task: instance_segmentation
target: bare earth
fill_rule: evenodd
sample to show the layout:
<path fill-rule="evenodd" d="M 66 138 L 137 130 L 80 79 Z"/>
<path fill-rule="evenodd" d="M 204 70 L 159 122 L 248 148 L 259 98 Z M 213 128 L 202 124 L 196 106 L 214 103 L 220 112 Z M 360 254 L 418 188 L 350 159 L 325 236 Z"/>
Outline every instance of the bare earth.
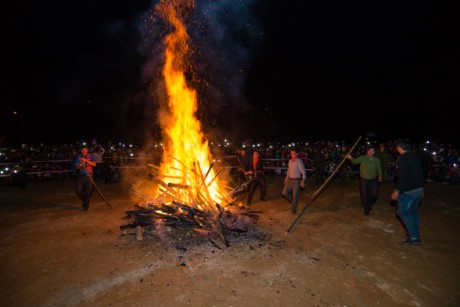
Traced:
<path fill-rule="evenodd" d="M 230 240 L 230 247 L 216 245 L 209 241 L 179 249 L 177 242 L 166 242 L 155 235 L 144 234 L 144 240 L 138 241 L 135 234 L 123 234 L 119 227 L 127 223 L 124 211 L 136 209 L 127 188 L 120 184 L 97 184 L 112 206 L 111 210 L 95 190 L 89 211 L 80 212 L 80 203 L 74 193 L 74 181 L 29 184 L 25 190 L 12 186 L 0 186 L 0 223 L 1 227 L 0 260 L 1 277 L 0 306 L 304 306 L 460 306 L 460 187 L 430 184 L 426 185 L 426 196 L 420 208 L 422 246 L 402 246 L 397 243 L 404 239 L 404 231 L 388 201 L 393 184 L 389 182 L 382 185 L 380 197 L 369 217 L 363 216 L 359 199 L 358 182 L 353 180 L 346 183 L 332 182 L 315 201 L 311 202 L 290 232 L 285 233 L 296 217 L 289 211 L 290 205 L 280 197 L 283 180 L 279 177 L 270 177 L 267 203 L 255 201 L 251 208 L 262 210 L 257 224 L 266 235 L 242 240 Z M 311 179 L 301 197 L 299 213 L 316 189 Z M 258 200 L 259 195 L 257 190 L 254 199 Z"/>

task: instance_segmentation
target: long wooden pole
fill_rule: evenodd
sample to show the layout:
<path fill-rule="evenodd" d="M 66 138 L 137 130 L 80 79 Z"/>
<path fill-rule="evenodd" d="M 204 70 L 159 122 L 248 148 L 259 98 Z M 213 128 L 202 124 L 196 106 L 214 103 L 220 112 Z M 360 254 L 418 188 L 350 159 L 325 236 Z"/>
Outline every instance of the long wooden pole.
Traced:
<path fill-rule="evenodd" d="M 112 208 L 111 204 L 106 200 L 106 199 L 102 193 L 97 186 L 92 177 L 93 176 L 88 176 L 88 177 L 92 183 L 94 187 L 103 200 L 104 200 L 109 207 L 111 210 Z"/>
<path fill-rule="evenodd" d="M 301 212 L 290 225 L 285 234 L 287 235 L 294 225 L 302 215 L 308 206 L 308 205 L 312 203 L 328 185 L 342 166 L 346 160 L 347 155 L 351 153 L 355 148 L 361 139 L 361 135 L 359 137 L 352 147 L 339 164 L 334 171 L 327 179 L 316 191 L 304 207 Z"/>

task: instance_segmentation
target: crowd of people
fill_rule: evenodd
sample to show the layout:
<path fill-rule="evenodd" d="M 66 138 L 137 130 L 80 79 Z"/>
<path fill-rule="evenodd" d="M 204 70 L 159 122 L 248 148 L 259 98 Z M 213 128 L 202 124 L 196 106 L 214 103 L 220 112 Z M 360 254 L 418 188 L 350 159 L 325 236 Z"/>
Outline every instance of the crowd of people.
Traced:
<path fill-rule="evenodd" d="M 276 144 L 249 144 L 243 147 L 225 146 L 215 145 L 211 147 L 212 154 L 229 167 L 234 167 L 236 173 L 238 164 L 237 157 L 241 154 L 240 150 L 244 149 L 251 162 L 254 150 L 258 152 L 259 158 L 263 161 L 265 175 L 270 176 L 276 175 L 285 177 L 291 156 L 290 149 L 294 147 L 298 149 L 298 158 L 302 160 L 306 169 L 307 177 L 314 176 L 316 185 L 324 183 L 325 178 L 332 174 L 352 146 L 344 142 L 330 141 L 320 141 L 318 142 L 298 142 L 286 145 Z M 30 181 L 38 180 L 45 181 L 65 179 L 76 175 L 73 160 L 79 153 L 80 143 L 55 145 L 32 145 L 19 148 L 6 147 L 0 148 L 0 184 L 5 184 L 13 181 L 14 177 L 26 177 Z M 117 181 L 122 173 L 122 169 L 140 165 L 157 164 L 161 160 L 162 148 L 160 144 L 147 147 L 141 145 L 117 143 L 109 144 L 88 144 L 89 151 L 95 155 L 97 164 L 95 172 L 96 178 L 103 178 L 107 182 Z M 460 150 L 449 145 L 432 142 L 418 145 L 411 148 L 420 157 L 425 182 L 431 182 L 449 184 L 458 184 L 460 180 L 459 169 Z M 396 168 L 396 163 L 398 156 L 396 149 L 396 141 L 380 143 L 373 141 L 375 145 L 375 156 L 380 158 L 382 170 L 382 180 L 395 180 L 397 175 Z M 336 175 L 337 179 L 344 181 L 350 178 L 359 178 L 359 168 L 351 163 L 346 163 Z M 354 151 L 353 155 L 365 155 L 369 141 L 361 142 Z"/>

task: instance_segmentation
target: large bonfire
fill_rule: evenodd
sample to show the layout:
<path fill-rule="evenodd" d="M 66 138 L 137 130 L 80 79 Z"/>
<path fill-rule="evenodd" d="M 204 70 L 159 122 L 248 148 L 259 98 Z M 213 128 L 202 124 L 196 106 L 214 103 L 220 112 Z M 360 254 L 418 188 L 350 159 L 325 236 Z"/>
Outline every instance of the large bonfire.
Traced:
<path fill-rule="evenodd" d="M 164 186 L 160 186 L 158 191 L 162 198 L 158 200 L 163 201 L 175 198 L 203 210 L 210 210 L 216 213 L 214 203 L 221 203 L 225 199 L 219 189 L 219 182 L 211 163 L 212 159 L 207 141 L 202 131 L 201 126 L 195 115 L 197 111 L 197 92 L 188 86 L 184 72 L 187 68 L 185 59 L 189 50 L 189 37 L 182 18 L 184 12 L 194 7 L 194 1 L 161 1 L 156 8 L 160 15 L 172 26 L 173 31 L 166 36 L 164 40 L 166 48 L 164 58 L 163 75 L 168 96 L 168 104 L 171 118 L 162 125 L 165 133 L 163 160 L 159 169 L 161 176 L 168 179 L 169 187 L 177 187 L 173 194 Z"/>
<path fill-rule="evenodd" d="M 136 221 L 121 228 L 156 225 L 185 226 L 191 228 L 197 233 L 211 237 L 221 237 L 228 246 L 225 234 L 228 230 L 235 230 L 241 233 L 247 225 L 248 217 L 257 217 L 255 210 L 245 210 L 243 214 L 231 212 L 230 208 L 235 204 L 237 197 L 248 183 L 232 189 L 219 182 L 219 176 L 221 171 L 214 168 L 216 163 L 213 159 L 209 147 L 208 141 L 202 131 L 200 121 L 196 118 L 197 106 L 197 92 L 187 84 L 185 73 L 188 62 L 186 58 L 189 51 L 189 36 L 183 20 L 184 14 L 194 8 L 195 4 L 192 0 L 177 0 L 169 1 L 165 0 L 156 5 L 156 10 L 163 19 L 170 25 L 172 30 L 164 39 L 165 46 L 163 74 L 167 93 L 168 105 L 167 120 L 162 119 L 162 127 L 164 132 L 163 143 L 164 147 L 162 160 L 160 166 L 150 165 L 152 172 L 149 178 L 157 184 L 156 190 L 143 198 L 145 202 L 141 210 L 126 211 L 130 218 L 135 213 Z"/>

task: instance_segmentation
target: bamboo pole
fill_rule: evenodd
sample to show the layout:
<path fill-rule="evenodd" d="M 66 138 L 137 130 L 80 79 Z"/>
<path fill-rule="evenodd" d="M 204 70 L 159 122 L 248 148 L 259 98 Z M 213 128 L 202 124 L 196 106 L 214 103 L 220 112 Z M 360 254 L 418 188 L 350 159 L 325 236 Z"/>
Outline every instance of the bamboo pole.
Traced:
<path fill-rule="evenodd" d="M 301 212 L 290 225 L 285 234 L 287 235 L 294 225 L 302 215 L 308 206 L 308 205 L 312 203 L 328 185 L 342 166 L 346 160 L 347 159 L 347 155 L 351 153 L 355 148 L 361 139 L 361 135 L 359 137 L 352 147 L 339 164 L 334 171 L 327 179 L 316 191 L 304 207 Z"/>

